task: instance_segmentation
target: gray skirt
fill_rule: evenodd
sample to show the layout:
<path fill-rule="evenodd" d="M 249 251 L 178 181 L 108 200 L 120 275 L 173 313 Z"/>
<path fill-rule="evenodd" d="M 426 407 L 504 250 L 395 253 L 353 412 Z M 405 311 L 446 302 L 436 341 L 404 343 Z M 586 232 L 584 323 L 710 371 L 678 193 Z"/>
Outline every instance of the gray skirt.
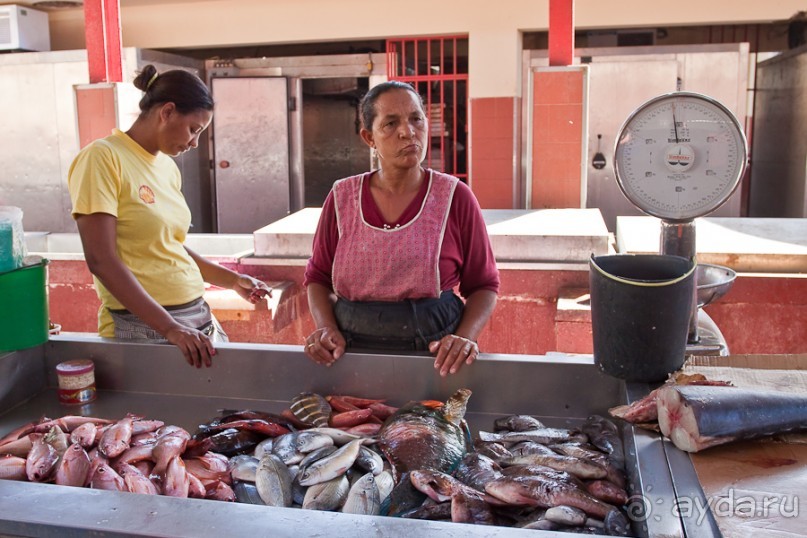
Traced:
<path fill-rule="evenodd" d="M 164 307 L 169 314 L 181 325 L 199 330 L 216 342 L 229 342 L 227 335 L 213 315 L 208 304 L 201 297 L 193 301 L 182 305 Z M 114 323 L 114 338 L 124 340 L 136 340 L 142 342 L 146 341 L 152 343 L 167 343 L 166 339 L 135 315 L 127 310 L 118 310 L 108 309 Z"/>

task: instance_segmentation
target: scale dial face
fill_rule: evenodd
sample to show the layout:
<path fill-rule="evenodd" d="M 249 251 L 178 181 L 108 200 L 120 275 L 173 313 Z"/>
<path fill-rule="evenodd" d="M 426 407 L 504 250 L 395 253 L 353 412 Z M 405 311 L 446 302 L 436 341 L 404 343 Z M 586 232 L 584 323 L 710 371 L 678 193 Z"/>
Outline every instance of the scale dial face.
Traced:
<path fill-rule="evenodd" d="M 748 155 L 746 138 L 737 119 L 726 107 L 709 97 L 691 92 L 676 92 L 651 99 L 631 114 L 618 133 L 615 151 L 615 174 L 620 188 L 627 198 L 642 211 L 665 220 L 674 222 L 689 221 L 712 212 L 725 202 L 737 187 L 745 170 Z"/>

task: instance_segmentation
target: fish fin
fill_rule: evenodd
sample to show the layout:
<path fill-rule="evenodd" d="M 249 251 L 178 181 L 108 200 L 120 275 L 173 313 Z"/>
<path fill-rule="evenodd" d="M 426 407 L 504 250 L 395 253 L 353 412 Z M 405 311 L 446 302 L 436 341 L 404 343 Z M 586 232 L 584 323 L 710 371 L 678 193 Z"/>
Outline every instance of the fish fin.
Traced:
<path fill-rule="evenodd" d="M 465 388 L 460 388 L 446 401 L 442 411 L 446 420 L 456 425 L 459 425 L 465 414 L 468 400 L 473 392 L 469 389 Z"/>

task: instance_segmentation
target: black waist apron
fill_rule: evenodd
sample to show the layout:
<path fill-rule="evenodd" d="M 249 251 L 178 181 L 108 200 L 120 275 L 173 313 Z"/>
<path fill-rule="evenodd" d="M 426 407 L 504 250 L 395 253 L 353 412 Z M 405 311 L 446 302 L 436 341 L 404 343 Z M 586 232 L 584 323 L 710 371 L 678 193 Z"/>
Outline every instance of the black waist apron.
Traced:
<path fill-rule="evenodd" d="M 427 351 L 429 343 L 454 332 L 459 324 L 464 306 L 463 301 L 450 290 L 442 292 L 440 298 L 430 299 L 406 300 L 399 302 L 354 302 L 339 297 L 334 308 L 334 312 L 339 328 L 347 342 L 347 347 L 389 351 Z"/>

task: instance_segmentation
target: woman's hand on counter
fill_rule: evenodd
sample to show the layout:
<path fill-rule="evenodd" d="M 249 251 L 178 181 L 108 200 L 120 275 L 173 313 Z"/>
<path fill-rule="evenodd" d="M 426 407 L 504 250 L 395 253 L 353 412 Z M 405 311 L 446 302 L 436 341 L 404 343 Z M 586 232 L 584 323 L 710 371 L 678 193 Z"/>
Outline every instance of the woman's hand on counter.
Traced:
<path fill-rule="evenodd" d="M 470 365 L 479 355 L 479 349 L 477 343 L 470 339 L 453 334 L 449 334 L 439 340 L 429 343 L 429 351 L 436 356 L 434 368 L 439 371 L 440 376 L 444 377 L 449 374 L 453 374 L 459 371 L 464 364 Z"/>
<path fill-rule="evenodd" d="M 338 329 L 330 327 L 323 327 L 316 330 L 310 335 L 306 339 L 304 346 L 304 351 L 306 355 L 317 363 L 326 366 L 330 366 L 344 354 L 346 345 L 346 341 L 341 333 Z"/>
<path fill-rule="evenodd" d="M 213 344 L 205 334 L 198 330 L 181 325 L 178 323 L 163 333 L 167 341 L 177 346 L 182 352 L 187 362 L 192 366 L 199 368 L 203 366 L 208 367 L 212 367 L 212 356 L 217 354 Z"/>

